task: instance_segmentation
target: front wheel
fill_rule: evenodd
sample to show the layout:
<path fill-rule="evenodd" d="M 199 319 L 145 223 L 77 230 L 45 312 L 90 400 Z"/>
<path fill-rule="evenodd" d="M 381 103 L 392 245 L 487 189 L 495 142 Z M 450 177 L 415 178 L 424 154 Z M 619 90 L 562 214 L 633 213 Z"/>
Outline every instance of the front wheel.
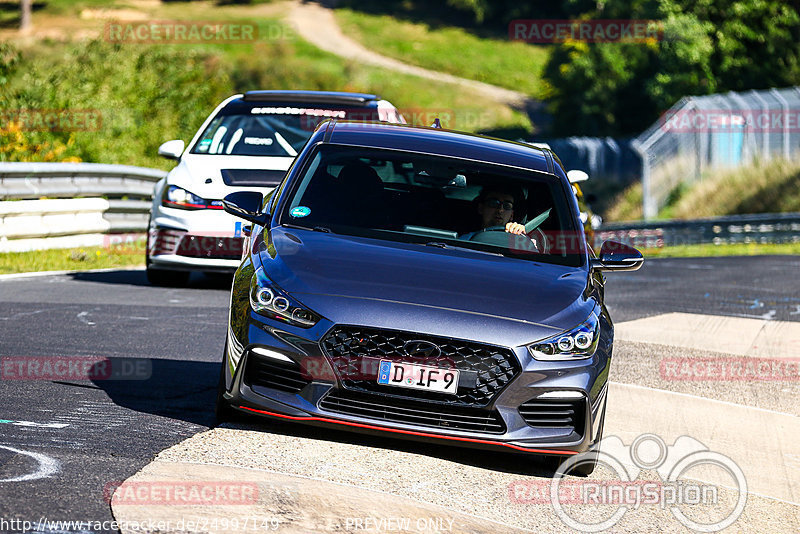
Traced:
<path fill-rule="evenodd" d="M 582 477 L 587 477 L 591 475 L 597 467 L 597 462 L 598 454 L 591 450 L 580 454 L 581 458 L 564 473 L 567 475 Z M 571 458 L 571 456 L 552 456 L 548 466 L 555 472 L 560 466 Z"/>
<path fill-rule="evenodd" d="M 238 414 L 231 406 L 224 396 L 226 389 L 226 379 L 225 366 L 228 365 L 227 360 L 227 342 L 226 344 L 222 364 L 220 367 L 220 373 L 217 387 L 217 391 L 215 407 L 215 417 L 217 424 L 235 420 Z"/>
<path fill-rule="evenodd" d="M 605 398 L 602 413 L 596 436 L 589 451 L 580 454 L 581 459 L 571 466 L 565 474 L 582 477 L 587 477 L 591 475 L 597 467 L 599 454 L 596 449 L 602 440 L 604 427 L 604 420 L 605 418 L 607 397 Z M 572 457 L 568 456 L 551 456 L 549 466 L 555 471 L 565 462 Z"/>

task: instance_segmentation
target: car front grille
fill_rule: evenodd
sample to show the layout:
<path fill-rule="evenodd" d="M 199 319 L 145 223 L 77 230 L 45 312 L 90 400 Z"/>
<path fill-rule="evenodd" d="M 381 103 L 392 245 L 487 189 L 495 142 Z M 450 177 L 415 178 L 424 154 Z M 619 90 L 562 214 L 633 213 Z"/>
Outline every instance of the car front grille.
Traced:
<path fill-rule="evenodd" d="M 149 232 L 149 254 L 153 255 L 174 254 L 182 238 L 187 233 L 183 231 L 162 228 L 158 228 Z"/>
<path fill-rule="evenodd" d="M 571 427 L 577 432 L 582 434 L 584 430 L 585 412 L 585 400 L 547 399 L 532 399 L 520 405 L 518 411 L 527 424 L 532 427 L 563 428 Z"/>
<path fill-rule="evenodd" d="M 300 367 L 295 364 L 270 359 L 251 354 L 248 360 L 244 381 L 248 386 L 260 386 L 279 390 L 290 393 L 298 393 L 311 381 L 310 377 L 305 376 Z"/>
<path fill-rule="evenodd" d="M 189 235 L 185 235 L 181 240 L 176 252 L 177 255 L 188 257 L 200 258 L 229 259 L 238 260 L 242 258 L 244 238 L 238 237 L 224 237 Z"/>
<path fill-rule="evenodd" d="M 513 352 L 508 349 L 474 342 L 399 331 L 351 326 L 336 326 L 322 339 L 322 345 L 344 387 L 351 391 L 380 393 L 389 397 L 422 400 L 434 403 L 456 406 L 485 407 L 522 371 Z M 459 387 L 456 394 L 451 394 L 381 385 L 377 384 L 377 364 L 381 359 L 460 370 Z M 440 354 L 426 357 L 409 355 L 404 350 L 404 345 L 411 341 L 422 341 L 435 344 L 440 350 Z"/>
<path fill-rule="evenodd" d="M 437 405 L 422 401 L 401 400 L 374 393 L 360 393 L 334 389 L 319 402 L 319 409 L 335 413 L 362 417 L 384 422 L 399 423 L 442 429 L 460 430 L 484 433 L 501 434 L 505 432 L 505 426 L 502 419 L 496 411 L 492 410 Z"/>

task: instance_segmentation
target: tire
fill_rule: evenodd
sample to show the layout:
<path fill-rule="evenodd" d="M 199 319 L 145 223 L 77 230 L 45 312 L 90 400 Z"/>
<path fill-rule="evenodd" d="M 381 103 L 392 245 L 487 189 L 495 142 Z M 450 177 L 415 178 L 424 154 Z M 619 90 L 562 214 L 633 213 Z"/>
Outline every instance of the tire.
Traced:
<path fill-rule="evenodd" d="M 146 275 L 148 280 L 152 285 L 159 286 L 167 286 L 178 287 L 185 286 L 188 282 L 191 273 L 187 271 L 175 271 L 155 269 L 152 268 L 148 265 L 146 269 Z"/>
<path fill-rule="evenodd" d="M 581 477 L 588 477 L 593 473 L 597 466 L 597 454 L 591 454 L 591 452 L 586 452 L 582 461 L 578 464 L 572 467 L 566 474 Z M 592 445 L 593 447 L 602 440 L 604 428 L 604 420 L 605 418 L 607 397 L 606 397 L 600 422 L 598 426 L 598 431 L 597 436 Z M 564 462 L 571 457 L 552 456 L 550 466 L 555 471 Z"/>
<path fill-rule="evenodd" d="M 564 474 L 579 477 L 587 477 L 593 473 L 597 465 L 597 456 L 588 452 L 582 453 L 583 457 L 579 464 L 573 466 Z M 571 456 L 549 456 L 547 463 L 547 467 L 555 473 L 563 463 L 573 457 Z"/>
<path fill-rule="evenodd" d="M 215 406 L 215 418 L 217 424 L 236 420 L 238 413 L 230 405 L 224 397 L 224 393 L 226 392 L 225 373 L 225 367 L 227 364 L 227 342 L 225 345 L 223 360 L 220 369 L 220 374 L 217 387 L 217 392 Z"/>

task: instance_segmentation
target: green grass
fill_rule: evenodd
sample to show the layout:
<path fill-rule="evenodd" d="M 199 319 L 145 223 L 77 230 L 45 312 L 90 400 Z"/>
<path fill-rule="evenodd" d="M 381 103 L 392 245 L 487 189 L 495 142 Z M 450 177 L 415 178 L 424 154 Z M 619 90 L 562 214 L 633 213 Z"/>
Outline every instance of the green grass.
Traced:
<path fill-rule="evenodd" d="M 660 257 L 701 257 L 734 256 L 777 255 L 795 255 L 800 254 L 800 243 L 770 244 L 747 243 L 739 244 L 708 244 L 688 245 L 649 249 L 641 249 L 645 258 Z"/>
<path fill-rule="evenodd" d="M 690 219 L 742 214 L 791 212 L 800 211 L 800 160 L 775 159 L 767 162 L 756 162 L 751 165 L 731 170 L 719 170 L 708 173 L 696 184 L 679 183 L 671 192 L 665 206 L 659 211 L 657 219 Z M 604 216 L 605 222 L 630 221 L 642 219 L 642 183 L 635 183 L 617 196 Z"/>
<path fill-rule="evenodd" d="M 550 46 L 535 46 L 510 40 L 506 37 L 480 37 L 458 26 L 432 26 L 424 22 L 401 20 L 389 15 L 370 14 L 365 12 L 342 8 L 335 11 L 336 17 L 345 34 L 361 42 L 368 48 L 384 55 L 426 68 L 519 91 L 537 98 L 547 97 L 548 89 L 542 78 L 542 73 L 550 53 Z"/>
<path fill-rule="evenodd" d="M 4 274 L 43 271 L 84 270 L 121 267 L 144 266 L 145 248 L 143 240 L 128 245 L 120 245 L 108 247 L 89 247 L 69 249 L 56 249 L 26 252 L 0 253 L 0 274 Z"/>
<path fill-rule="evenodd" d="M 381 69 L 360 65 L 319 50 L 287 30 L 284 39 L 264 39 L 255 43 L 214 45 L 115 44 L 99 39 L 83 42 L 42 41 L 22 49 L 22 58 L 0 90 L 5 110 L 32 109 L 64 110 L 89 108 L 100 112 L 101 120 L 98 130 L 70 132 L 34 131 L 24 132 L 30 149 L 20 149 L 20 153 L 5 152 L 1 159 L 8 161 L 35 161 L 40 152 L 32 147 L 53 145 L 66 148 L 58 158 L 77 158 L 83 161 L 139 165 L 167 169 L 173 165 L 156 156 L 158 145 L 169 139 L 190 139 L 210 111 L 223 99 L 235 93 L 252 89 L 300 89 L 374 92 L 390 100 L 419 124 L 430 124 L 432 116 L 453 117 L 454 123 L 443 120 L 444 126 L 466 131 L 530 131 L 531 126 L 527 116 L 504 105 L 482 102 L 472 93 L 455 89 L 450 84 L 427 81 Z M 261 18 L 257 22 L 262 29 L 284 27 L 279 20 Z"/>
<path fill-rule="evenodd" d="M 684 189 L 674 202 L 668 205 L 662 215 L 681 219 L 739 214 L 800 211 L 800 161 L 790 161 L 778 159 L 707 176 L 700 182 Z"/>

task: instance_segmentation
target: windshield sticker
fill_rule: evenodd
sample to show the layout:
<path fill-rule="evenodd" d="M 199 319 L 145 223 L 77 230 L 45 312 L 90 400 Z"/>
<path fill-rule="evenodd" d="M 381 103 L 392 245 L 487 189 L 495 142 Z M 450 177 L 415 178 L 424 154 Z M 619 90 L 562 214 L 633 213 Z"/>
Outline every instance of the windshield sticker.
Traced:
<path fill-rule="evenodd" d="M 251 109 L 251 114 L 301 115 L 323 117 L 342 118 L 346 118 L 346 110 L 340 110 L 319 109 L 309 108 L 281 107 L 258 107 Z"/>
<path fill-rule="evenodd" d="M 298 218 L 306 217 L 311 213 L 311 209 L 305 206 L 298 206 L 291 209 L 289 214 L 293 217 Z"/>
<path fill-rule="evenodd" d="M 211 139 L 204 139 L 199 142 L 198 147 L 198 149 L 197 147 L 198 152 L 206 152 L 212 141 Z"/>
<path fill-rule="evenodd" d="M 244 137 L 244 144 L 255 145 L 272 145 L 274 140 L 270 138 L 248 137 Z"/>

